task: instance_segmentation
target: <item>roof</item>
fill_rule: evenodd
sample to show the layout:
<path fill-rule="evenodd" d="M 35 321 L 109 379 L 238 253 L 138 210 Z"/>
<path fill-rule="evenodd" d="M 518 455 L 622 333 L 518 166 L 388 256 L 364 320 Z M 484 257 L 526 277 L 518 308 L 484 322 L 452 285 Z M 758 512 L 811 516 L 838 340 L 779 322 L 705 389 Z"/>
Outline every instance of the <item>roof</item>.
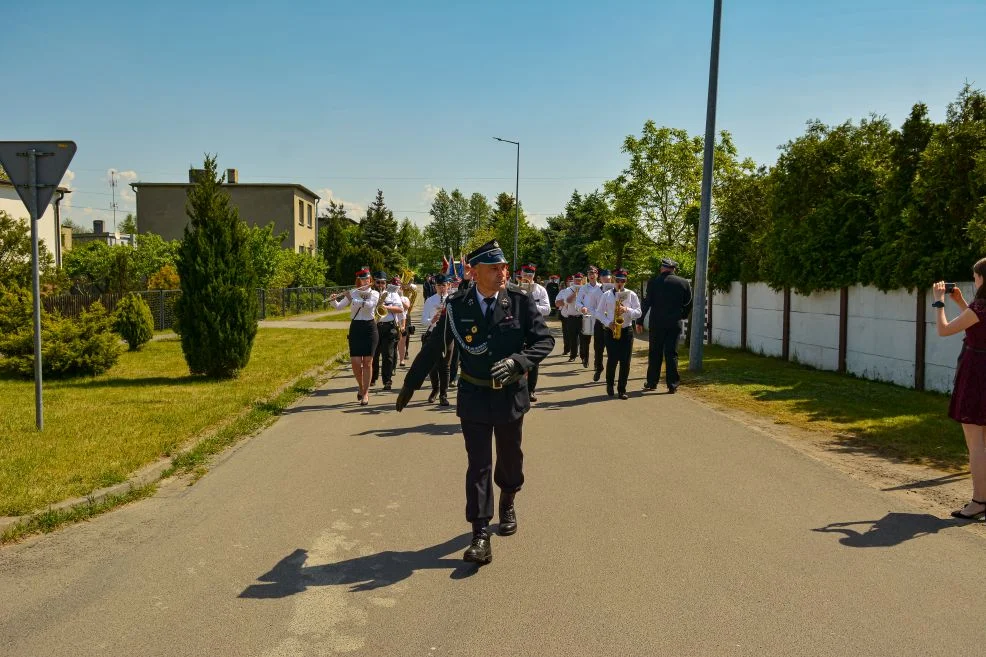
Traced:
<path fill-rule="evenodd" d="M 255 188 L 287 188 L 298 189 L 317 200 L 322 198 L 303 185 L 295 183 L 225 183 L 220 186 L 227 188 L 248 187 Z M 163 183 L 141 182 L 129 183 L 132 188 L 147 187 L 164 187 L 187 188 L 195 183 Z"/>
<path fill-rule="evenodd" d="M 0 186 L 9 187 L 15 187 L 15 185 L 7 179 L 0 177 Z M 57 187 L 57 191 L 69 193 L 73 190 L 66 187 L 61 186 Z"/>

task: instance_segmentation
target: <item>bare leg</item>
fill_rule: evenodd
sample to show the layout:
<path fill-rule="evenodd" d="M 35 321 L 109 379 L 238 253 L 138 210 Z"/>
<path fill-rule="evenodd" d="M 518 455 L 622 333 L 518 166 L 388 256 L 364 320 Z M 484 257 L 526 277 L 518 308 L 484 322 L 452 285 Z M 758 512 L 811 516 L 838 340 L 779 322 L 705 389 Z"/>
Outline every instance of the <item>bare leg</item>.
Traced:
<path fill-rule="evenodd" d="M 973 491 L 972 498 L 976 500 L 986 500 L 986 427 L 978 425 L 962 424 L 970 458 L 970 469 L 972 477 Z M 971 502 L 962 510 L 968 514 L 982 512 L 984 505 L 976 504 Z"/>
<path fill-rule="evenodd" d="M 351 357 L 351 367 L 358 386 L 358 395 L 361 399 L 365 391 L 362 379 L 362 359 L 359 357 Z"/>
<path fill-rule="evenodd" d="M 400 365 L 404 366 L 407 347 L 407 337 L 405 334 L 401 334 L 398 343 L 398 358 Z"/>
<path fill-rule="evenodd" d="M 364 400 L 368 400 L 369 396 L 369 389 L 372 370 L 372 366 L 373 358 L 372 357 L 364 357 L 361 359 L 362 363 L 362 387 Z"/>

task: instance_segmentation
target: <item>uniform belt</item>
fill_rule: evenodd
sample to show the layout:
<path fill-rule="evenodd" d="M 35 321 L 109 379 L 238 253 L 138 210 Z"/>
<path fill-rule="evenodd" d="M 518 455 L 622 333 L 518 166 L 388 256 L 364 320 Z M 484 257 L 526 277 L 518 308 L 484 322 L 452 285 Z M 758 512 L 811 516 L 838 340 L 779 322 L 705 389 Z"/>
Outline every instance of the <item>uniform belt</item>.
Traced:
<path fill-rule="evenodd" d="M 465 381 L 477 386 L 486 387 L 494 389 L 501 389 L 503 385 L 493 379 L 483 379 L 471 376 L 463 371 L 460 371 L 460 378 Z"/>

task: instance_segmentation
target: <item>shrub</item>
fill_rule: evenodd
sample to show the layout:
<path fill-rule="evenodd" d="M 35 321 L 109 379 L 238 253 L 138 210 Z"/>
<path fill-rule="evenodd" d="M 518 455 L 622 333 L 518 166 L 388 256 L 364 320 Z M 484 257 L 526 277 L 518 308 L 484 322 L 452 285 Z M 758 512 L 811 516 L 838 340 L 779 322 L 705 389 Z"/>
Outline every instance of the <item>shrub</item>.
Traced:
<path fill-rule="evenodd" d="M 173 264 L 166 264 L 148 278 L 147 288 L 151 290 L 174 290 L 179 289 L 180 283 L 179 276 Z"/>
<path fill-rule="evenodd" d="M 114 328 L 128 344 L 130 351 L 136 351 L 153 337 L 154 320 L 149 306 L 140 295 L 131 292 L 118 303 L 114 316 Z"/>
<path fill-rule="evenodd" d="M 96 302 L 77 318 L 66 318 L 46 312 L 42 313 L 42 372 L 44 376 L 57 378 L 101 374 L 115 364 L 121 351 L 118 338 L 112 329 L 112 319 L 100 302 Z M 30 295 L 24 291 L 12 290 L 0 295 L 0 316 L 5 316 L 11 330 L 0 337 L 0 371 L 30 379 L 34 372 L 34 342 Z M 15 317 L 17 326 L 10 320 Z"/>

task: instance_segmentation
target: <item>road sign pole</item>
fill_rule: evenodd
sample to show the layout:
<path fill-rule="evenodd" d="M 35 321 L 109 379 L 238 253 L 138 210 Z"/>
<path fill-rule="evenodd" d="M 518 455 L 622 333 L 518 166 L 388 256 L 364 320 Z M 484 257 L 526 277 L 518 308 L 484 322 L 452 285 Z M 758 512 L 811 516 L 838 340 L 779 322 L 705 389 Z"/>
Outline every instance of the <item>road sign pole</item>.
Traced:
<path fill-rule="evenodd" d="M 30 214 L 32 249 L 32 277 L 33 299 L 35 391 L 36 425 L 39 431 L 43 431 L 42 376 L 41 329 L 39 255 L 39 232 L 40 210 L 38 193 L 39 189 L 37 170 L 37 151 L 32 148 L 27 151 L 29 175 L 29 191 L 31 202 L 28 209 Z"/>

